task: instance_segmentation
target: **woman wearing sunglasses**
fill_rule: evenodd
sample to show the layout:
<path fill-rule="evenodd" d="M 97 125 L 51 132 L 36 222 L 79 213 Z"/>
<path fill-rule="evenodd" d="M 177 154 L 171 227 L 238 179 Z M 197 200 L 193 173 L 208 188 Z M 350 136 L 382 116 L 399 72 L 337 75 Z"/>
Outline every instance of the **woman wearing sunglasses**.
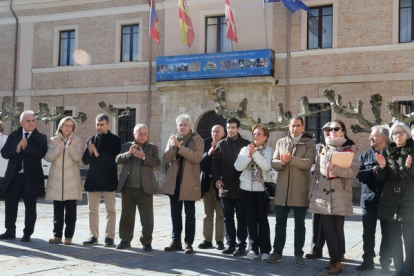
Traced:
<path fill-rule="evenodd" d="M 240 187 L 244 204 L 246 208 L 246 216 L 249 235 L 251 242 L 251 249 L 246 256 L 247 259 L 253 259 L 257 258 L 260 250 L 262 256 L 262 260 L 266 260 L 271 256 L 269 255 L 271 248 L 270 231 L 267 214 L 267 210 L 271 199 L 266 197 L 265 193 L 264 182 L 272 182 L 271 173 L 271 161 L 275 150 L 267 145 L 267 141 L 269 137 L 269 129 L 264 125 L 256 125 L 252 127 L 253 142 L 246 147 L 242 148 L 234 165 L 237 171 L 242 171 L 240 178 Z"/>
<path fill-rule="evenodd" d="M 375 176 L 378 181 L 385 181 L 378 212 L 378 218 L 387 220 L 389 229 L 393 260 L 396 271 L 394 275 L 401 276 L 412 275 L 414 270 L 414 171 L 412 168 L 412 157 L 414 154 L 414 145 L 409 127 L 403 123 L 394 123 L 390 130 L 389 137 L 391 141 L 381 154 L 376 154 L 376 159 L 379 165 Z M 405 252 L 405 262 L 404 259 L 402 236 L 404 240 Z"/>
<path fill-rule="evenodd" d="M 330 261 L 327 267 L 329 274 L 336 274 L 342 271 L 341 261 L 345 252 L 344 221 L 345 216 L 352 216 L 352 192 L 351 179 L 357 176 L 359 169 L 359 164 L 357 150 L 355 143 L 347 137 L 344 123 L 339 120 L 334 120 L 329 127 L 330 135 L 324 139 L 326 144 L 322 145 L 318 152 L 318 162 L 311 182 L 309 195 L 310 205 L 309 209 L 311 213 L 320 214 L 320 220 L 325 237 L 330 257 Z M 335 152 L 352 152 L 354 153 L 350 167 L 340 167 L 331 163 L 332 157 Z"/>

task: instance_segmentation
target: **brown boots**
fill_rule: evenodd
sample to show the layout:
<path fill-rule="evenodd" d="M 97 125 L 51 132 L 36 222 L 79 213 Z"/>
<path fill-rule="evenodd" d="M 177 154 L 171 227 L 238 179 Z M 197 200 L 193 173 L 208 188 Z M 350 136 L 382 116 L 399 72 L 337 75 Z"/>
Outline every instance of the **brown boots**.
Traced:
<path fill-rule="evenodd" d="M 179 242 L 171 242 L 169 246 L 164 248 L 164 251 L 177 251 L 182 250 L 182 244 Z"/>
<path fill-rule="evenodd" d="M 330 275 L 335 274 L 337 274 L 341 272 L 342 270 L 342 266 L 340 262 L 329 262 L 329 267 L 328 272 Z"/>

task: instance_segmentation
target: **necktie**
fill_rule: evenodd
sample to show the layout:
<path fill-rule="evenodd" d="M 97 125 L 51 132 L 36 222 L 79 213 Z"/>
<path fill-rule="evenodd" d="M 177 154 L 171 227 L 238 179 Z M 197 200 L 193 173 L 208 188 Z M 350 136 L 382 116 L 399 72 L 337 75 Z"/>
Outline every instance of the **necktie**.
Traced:
<path fill-rule="evenodd" d="M 16 166 L 16 173 L 19 173 L 23 168 L 23 158 L 22 154 L 23 155 L 22 151 L 18 154 L 18 158 Z M 25 132 L 24 135 L 27 140 L 30 133 Z"/>

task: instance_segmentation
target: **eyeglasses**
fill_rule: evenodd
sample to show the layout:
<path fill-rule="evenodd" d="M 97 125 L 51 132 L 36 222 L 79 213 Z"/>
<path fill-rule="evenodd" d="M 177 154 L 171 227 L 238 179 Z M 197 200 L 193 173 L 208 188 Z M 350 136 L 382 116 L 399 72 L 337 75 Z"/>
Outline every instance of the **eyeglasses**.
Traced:
<path fill-rule="evenodd" d="M 333 128 L 329 128 L 329 130 L 330 132 L 335 131 L 336 132 L 342 129 L 340 128 L 342 127 L 335 127 Z"/>
<path fill-rule="evenodd" d="M 406 132 L 404 131 L 398 131 L 400 132 L 395 132 L 391 135 L 396 136 L 402 136 L 406 134 Z"/>

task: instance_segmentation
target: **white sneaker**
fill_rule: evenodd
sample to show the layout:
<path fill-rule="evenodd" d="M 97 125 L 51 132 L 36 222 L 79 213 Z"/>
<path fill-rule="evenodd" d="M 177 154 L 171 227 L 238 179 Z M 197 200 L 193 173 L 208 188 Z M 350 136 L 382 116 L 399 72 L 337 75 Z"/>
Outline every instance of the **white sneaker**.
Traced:
<path fill-rule="evenodd" d="M 258 258 L 258 255 L 252 250 L 249 251 L 249 252 L 245 257 L 248 259 L 252 260 Z"/>
<path fill-rule="evenodd" d="M 264 253 L 262 255 L 262 261 L 267 261 L 270 256 L 270 254 Z"/>

